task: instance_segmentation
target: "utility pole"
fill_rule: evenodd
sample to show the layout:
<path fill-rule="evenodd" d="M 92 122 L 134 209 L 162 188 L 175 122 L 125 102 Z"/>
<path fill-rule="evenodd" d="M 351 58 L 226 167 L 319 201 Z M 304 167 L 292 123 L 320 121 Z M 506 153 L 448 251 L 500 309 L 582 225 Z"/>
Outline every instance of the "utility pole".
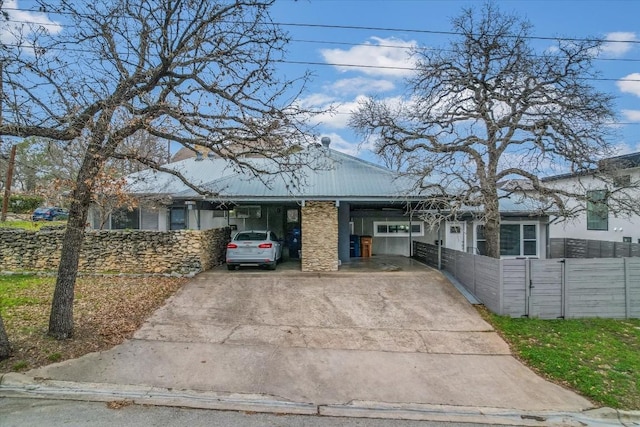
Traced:
<path fill-rule="evenodd" d="M 11 191 L 13 172 L 15 161 L 16 150 L 17 146 L 13 144 L 11 151 L 8 165 L 7 176 L 5 184 L 5 188 L 3 201 L 2 206 L 2 210 L 0 218 L 0 222 L 5 222 L 6 220 L 9 202 Z"/>

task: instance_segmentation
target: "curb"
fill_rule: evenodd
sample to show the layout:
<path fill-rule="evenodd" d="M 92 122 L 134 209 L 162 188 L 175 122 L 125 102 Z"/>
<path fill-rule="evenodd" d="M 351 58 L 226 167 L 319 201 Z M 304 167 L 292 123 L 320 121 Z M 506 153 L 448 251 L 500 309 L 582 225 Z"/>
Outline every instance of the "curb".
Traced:
<path fill-rule="evenodd" d="M 428 404 L 398 404 L 364 401 L 352 401 L 345 404 L 319 404 L 289 401 L 270 395 L 217 392 L 190 390 L 180 390 L 147 386 L 62 381 L 31 377 L 25 374 L 10 373 L 0 376 L 0 397 L 53 399 L 103 402 L 130 401 L 136 404 L 218 410 L 258 412 L 265 413 L 338 417 L 388 419 L 518 426 L 640 426 L 640 411 L 619 411 L 608 407 L 576 412 L 542 411 L 521 411 L 502 408 L 474 407 Z"/>
<path fill-rule="evenodd" d="M 180 390 L 138 385 L 122 385 L 102 383 L 83 383 L 34 378 L 21 374 L 10 373 L 0 377 L 0 397 L 46 398 L 50 399 L 107 402 L 122 400 L 132 401 L 137 404 L 205 409 L 260 412 L 267 413 L 307 415 L 318 415 L 317 405 L 309 403 L 304 403 L 281 400 L 265 395 L 234 393 L 225 393 L 189 390 Z"/>

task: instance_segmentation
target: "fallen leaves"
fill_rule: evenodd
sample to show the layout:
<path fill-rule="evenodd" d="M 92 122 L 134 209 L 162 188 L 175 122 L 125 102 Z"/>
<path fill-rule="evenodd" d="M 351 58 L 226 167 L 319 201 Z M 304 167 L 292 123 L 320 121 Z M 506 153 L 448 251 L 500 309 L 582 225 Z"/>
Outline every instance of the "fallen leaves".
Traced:
<path fill-rule="evenodd" d="M 79 357 L 87 353 L 106 350 L 130 338 L 143 322 L 188 280 L 183 278 L 152 276 L 87 276 L 78 278 L 75 289 L 74 314 L 74 337 L 68 340 L 58 341 L 47 336 L 48 321 L 55 280 L 51 278 L 41 278 L 26 285 L 15 286 L 10 291 L 15 299 L 28 298 L 29 304 L 19 304 L 3 308 L 3 317 L 13 352 L 10 358 L 0 363 L 0 373 L 31 369 L 52 363 Z"/>

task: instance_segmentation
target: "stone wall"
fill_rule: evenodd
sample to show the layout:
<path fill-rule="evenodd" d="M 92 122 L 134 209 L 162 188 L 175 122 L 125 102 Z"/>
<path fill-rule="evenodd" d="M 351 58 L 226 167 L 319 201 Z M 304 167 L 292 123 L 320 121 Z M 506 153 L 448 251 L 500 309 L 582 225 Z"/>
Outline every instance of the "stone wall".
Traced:
<path fill-rule="evenodd" d="M 307 201 L 301 211 L 302 250 L 301 267 L 302 271 L 338 271 L 338 210 L 334 202 L 319 202 Z"/>
<path fill-rule="evenodd" d="M 230 228 L 222 228 L 202 231 L 186 230 L 165 232 L 136 230 L 116 231 L 94 230 L 86 231 L 81 253 L 79 272 L 92 272 L 161 274 L 174 273 L 187 274 L 209 269 L 224 262 L 226 245 L 230 238 Z M 48 230 L 32 231 L 5 229 L 0 231 L 0 271 L 41 271 L 56 272 L 59 262 L 64 230 Z"/>

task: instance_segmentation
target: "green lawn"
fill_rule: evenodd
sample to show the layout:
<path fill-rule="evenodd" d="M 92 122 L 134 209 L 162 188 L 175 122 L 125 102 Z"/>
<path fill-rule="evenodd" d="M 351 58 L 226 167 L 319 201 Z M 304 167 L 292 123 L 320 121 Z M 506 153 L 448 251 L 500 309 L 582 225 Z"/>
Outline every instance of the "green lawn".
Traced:
<path fill-rule="evenodd" d="M 630 410 L 640 410 L 640 320 L 585 319 L 563 320 L 515 319 L 485 313 L 486 317 L 510 344 L 515 355 L 538 373 L 556 382 L 569 386 L 598 405 Z"/>
<path fill-rule="evenodd" d="M 16 228 L 28 230 L 37 230 L 45 226 L 57 226 L 66 225 L 67 221 L 40 221 L 18 220 L 12 220 L 10 221 L 0 222 L 0 228 Z"/>

